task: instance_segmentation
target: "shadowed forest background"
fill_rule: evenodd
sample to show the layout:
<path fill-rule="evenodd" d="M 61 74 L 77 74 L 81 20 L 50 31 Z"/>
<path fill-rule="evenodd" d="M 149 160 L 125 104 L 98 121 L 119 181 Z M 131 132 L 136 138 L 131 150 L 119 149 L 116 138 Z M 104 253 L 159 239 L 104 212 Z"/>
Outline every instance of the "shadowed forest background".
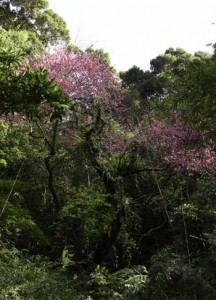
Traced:
<path fill-rule="evenodd" d="M 82 300 L 123 299 L 129 300 L 216 299 L 216 184 L 215 180 L 216 168 L 216 55 L 197 51 L 193 55 L 179 48 L 171 48 L 150 61 L 150 69 L 146 71 L 134 66 L 127 71 L 118 73 L 111 65 L 109 55 L 101 49 L 88 48 L 84 51 L 71 44 L 68 30 L 65 21 L 50 9 L 46 0 L 31 1 L 1 0 L 0 5 L 0 299 Z"/>

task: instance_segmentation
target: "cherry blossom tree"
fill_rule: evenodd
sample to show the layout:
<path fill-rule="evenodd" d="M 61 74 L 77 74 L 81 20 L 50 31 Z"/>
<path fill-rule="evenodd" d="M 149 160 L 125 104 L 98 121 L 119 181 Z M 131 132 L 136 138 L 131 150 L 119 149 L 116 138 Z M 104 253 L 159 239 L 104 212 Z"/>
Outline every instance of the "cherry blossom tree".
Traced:
<path fill-rule="evenodd" d="M 207 174 L 215 174 L 216 168 L 216 157 L 215 146 L 211 140 L 207 140 L 202 136 L 192 127 L 188 124 L 184 124 L 178 117 L 174 124 L 168 124 L 158 121 L 154 121 L 153 125 L 149 126 L 146 130 L 147 139 L 153 148 L 161 150 L 163 154 L 162 163 L 169 164 L 174 166 L 175 171 L 180 173 L 185 172 L 191 175 L 198 173 Z"/>
<path fill-rule="evenodd" d="M 120 87 L 113 73 L 111 68 L 100 62 L 97 57 L 86 53 L 71 53 L 64 49 L 59 49 L 58 51 L 52 54 L 47 54 L 31 63 L 32 68 L 36 68 L 42 67 L 46 69 L 49 75 L 49 79 L 53 79 L 61 88 L 63 91 L 71 101 L 80 100 L 83 107 L 87 110 L 98 101 L 116 110 L 120 103 L 120 99 L 118 94 Z"/>

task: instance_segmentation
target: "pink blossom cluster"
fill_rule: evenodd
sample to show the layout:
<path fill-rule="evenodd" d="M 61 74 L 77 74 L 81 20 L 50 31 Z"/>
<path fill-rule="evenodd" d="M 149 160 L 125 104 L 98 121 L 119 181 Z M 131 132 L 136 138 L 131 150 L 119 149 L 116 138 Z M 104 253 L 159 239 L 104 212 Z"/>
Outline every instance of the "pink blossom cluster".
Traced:
<path fill-rule="evenodd" d="M 15 114 L 4 114 L 0 115 L 0 121 L 4 121 L 14 123 L 12 124 L 17 124 L 21 122 L 22 123 L 26 122 L 26 119 L 23 113 L 17 113 Z"/>
<path fill-rule="evenodd" d="M 106 153 L 112 153 L 110 154 L 117 153 L 123 153 L 131 148 L 134 143 L 137 143 L 138 137 L 137 138 L 138 133 L 136 128 L 134 128 L 128 124 L 126 124 L 119 126 L 120 127 L 116 130 L 107 130 L 104 134 L 104 146 L 103 148 Z"/>
<path fill-rule="evenodd" d="M 166 163 L 174 165 L 177 172 L 188 172 L 189 174 L 200 173 L 209 173 L 213 174 L 216 170 L 216 153 L 214 149 L 214 145 L 211 142 L 207 143 L 190 125 L 185 125 L 177 119 L 175 124 L 169 125 L 169 126 L 164 123 L 160 122 L 156 122 L 146 130 L 147 137 L 149 141 L 154 148 L 159 147 L 159 149 L 163 150 L 164 155 L 163 160 Z"/>
<path fill-rule="evenodd" d="M 107 154 L 107 152 L 112 153 L 124 152 L 125 148 L 126 150 L 126 144 L 127 146 L 125 135 L 121 132 L 119 131 L 115 132 L 111 132 L 107 131 L 104 136 L 105 139 L 104 150 Z"/>
<path fill-rule="evenodd" d="M 73 54 L 64 49 L 62 49 L 52 54 L 47 54 L 31 63 L 31 67 L 34 68 L 44 67 L 48 72 L 49 78 L 54 80 L 61 88 L 70 100 L 83 100 L 87 106 L 91 104 L 91 101 L 98 99 L 99 100 L 103 99 L 105 103 L 114 108 L 118 107 L 118 97 L 115 97 L 120 88 L 110 68 L 103 64 L 95 57 L 86 53 Z"/>
<path fill-rule="evenodd" d="M 59 138 L 59 142 L 63 147 L 68 148 L 70 149 L 75 143 L 77 136 L 78 138 L 78 133 L 76 129 L 74 128 L 66 127 L 61 130 L 61 134 Z"/>

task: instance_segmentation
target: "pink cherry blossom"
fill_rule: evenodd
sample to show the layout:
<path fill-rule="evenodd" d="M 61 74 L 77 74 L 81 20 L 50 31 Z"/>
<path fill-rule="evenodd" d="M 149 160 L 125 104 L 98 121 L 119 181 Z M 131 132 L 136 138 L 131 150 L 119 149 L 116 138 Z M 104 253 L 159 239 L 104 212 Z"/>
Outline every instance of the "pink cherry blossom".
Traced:
<path fill-rule="evenodd" d="M 120 87 L 112 72 L 112 69 L 103 64 L 95 57 L 86 53 L 73 54 L 64 49 L 61 49 L 53 54 L 47 54 L 31 63 L 31 67 L 34 68 L 44 67 L 48 71 L 49 79 L 53 79 L 61 88 L 71 101 L 78 100 L 82 101 L 87 109 L 91 106 L 93 102 L 101 101 L 107 105 L 116 109 L 120 103 L 120 97 L 119 99 L 118 94 Z"/>
<path fill-rule="evenodd" d="M 177 119 L 175 123 L 170 125 L 165 125 L 167 124 L 161 122 L 155 121 L 153 125 L 148 127 L 146 131 L 147 137 L 152 146 L 161 149 L 164 154 L 162 161 L 168 164 L 174 165 L 176 172 L 187 172 L 191 175 L 195 173 L 208 173 L 214 174 L 216 170 L 216 154 L 214 145 L 211 141 L 207 141 L 194 129 L 191 126 L 183 124 L 182 122 Z"/>

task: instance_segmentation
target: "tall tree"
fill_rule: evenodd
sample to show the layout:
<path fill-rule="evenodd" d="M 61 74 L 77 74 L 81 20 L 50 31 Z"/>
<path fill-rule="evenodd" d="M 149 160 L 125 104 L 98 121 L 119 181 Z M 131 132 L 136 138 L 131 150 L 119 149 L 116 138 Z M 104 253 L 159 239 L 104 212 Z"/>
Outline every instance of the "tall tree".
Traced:
<path fill-rule="evenodd" d="M 9 30 L 6 30 L 1 27 L 0 28 L 0 51 L 16 52 L 20 51 L 26 56 L 30 58 L 35 58 L 45 51 L 45 47 L 38 37 L 32 32 L 28 30 L 24 30 L 18 31 L 13 29 Z"/>
<path fill-rule="evenodd" d="M 34 0 L 30 1 L 26 0 L 0 0 L 0 24 L 3 29 L 10 30 L 12 29 L 17 30 L 25 30 L 33 32 L 46 47 L 49 44 L 54 44 L 64 41 L 62 42 L 68 43 L 70 39 L 68 29 L 66 28 L 66 24 L 64 20 L 50 9 L 48 9 L 48 2 L 45 0 Z"/>

